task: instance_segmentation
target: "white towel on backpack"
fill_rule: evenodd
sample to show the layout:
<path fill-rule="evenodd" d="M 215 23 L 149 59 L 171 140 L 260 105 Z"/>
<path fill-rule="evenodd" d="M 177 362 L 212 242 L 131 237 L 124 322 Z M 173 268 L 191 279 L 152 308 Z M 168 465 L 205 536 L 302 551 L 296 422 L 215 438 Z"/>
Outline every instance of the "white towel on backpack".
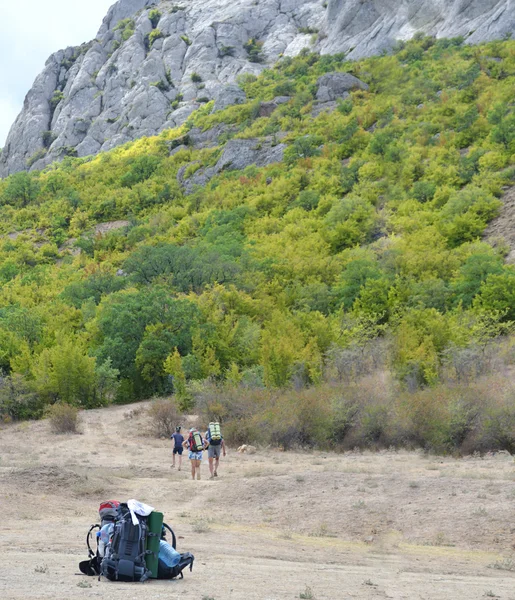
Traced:
<path fill-rule="evenodd" d="M 133 524 L 135 526 L 139 524 L 139 521 L 136 515 L 147 516 L 154 511 L 154 508 L 141 502 L 134 499 L 130 499 L 132 500 L 128 500 L 127 505 L 130 511 Z"/>

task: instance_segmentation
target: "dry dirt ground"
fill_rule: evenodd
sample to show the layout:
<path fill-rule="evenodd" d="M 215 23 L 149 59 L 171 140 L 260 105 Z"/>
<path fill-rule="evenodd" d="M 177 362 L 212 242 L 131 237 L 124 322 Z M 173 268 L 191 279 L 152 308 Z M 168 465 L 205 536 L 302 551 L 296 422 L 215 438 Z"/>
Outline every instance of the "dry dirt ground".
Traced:
<path fill-rule="evenodd" d="M 146 416 L 127 419 L 127 408 L 116 407 L 82 414 L 82 435 L 53 435 L 46 421 L 5 426 L 0 429 L 0 598 L 29 600 L 47 598 L 67 600 L 96 597 L 112 600 L 151 599 L 218 600 L 369 599 L 384 598 L 426 600 L 498 598 L 515 600 L 515 462 L 507 454 L 458 460 L 405 452 L 364 453 L 285 453 L 267 449 L 252 455 L 240 455 L 232 448 L 221 464 L 219 479 L 209 482 L 207 461 L 202 465 L 203 481 L 190 481 L 187 463 L 182 472 L 171 469 L 170 442 L 146 436 Z M 118 584 L 79 575 L 77 564 L 87 557 L 84 537 L 90 525 L 96 522 L 99 502 L 111 498 L 122 500 L 135 498 L 161 509 L 177 533 L 180 550 L 195 553 L 195 568 L 180 581 L 153 581 L 142 584 Z"/>

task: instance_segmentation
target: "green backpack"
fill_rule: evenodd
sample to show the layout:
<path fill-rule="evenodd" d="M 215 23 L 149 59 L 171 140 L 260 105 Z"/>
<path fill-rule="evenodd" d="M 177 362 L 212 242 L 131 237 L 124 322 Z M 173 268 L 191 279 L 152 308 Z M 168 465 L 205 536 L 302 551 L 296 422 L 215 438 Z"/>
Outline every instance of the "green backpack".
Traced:
<path fill-rule="evenodd" d="M 215 446 L 221 444 L 222 439 L 220 425 L 218 422 L 213 422 L 209 424 L 209 441 L 211 445 Z"/>
<path fill-rule="evenodd" d="M 189 442 L 189 447 L 190 451 L 195 452 L 200 452 L 204 449 L 201 434 L 197 431 L 190 433 Z"/>

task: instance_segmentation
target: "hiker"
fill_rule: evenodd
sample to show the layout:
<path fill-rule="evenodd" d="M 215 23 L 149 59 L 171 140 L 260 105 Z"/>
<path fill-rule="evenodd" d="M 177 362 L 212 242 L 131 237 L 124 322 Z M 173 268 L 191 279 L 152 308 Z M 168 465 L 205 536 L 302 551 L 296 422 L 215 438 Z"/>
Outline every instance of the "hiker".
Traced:
<path fill-rule="evenodd" d="M 225 458 L 226 452 L 225 444 L 222 434 L 221 436 L 220 424 L 217 422 L 210 422 L 206 434 L 206 440 L 208 444 L 208 456 L 210 475 L 210 479 L 217 477 L 217 473 L 220 457 L 222 453 Z"/>
<path fill-rule="evenodd" d="M 199 432 L 196 428 L 191 428 L 190 430 L 188 439 L 184 441 L 182 445 L 189 450 L 189 457 L 191 464 L 192 479 L 195 480 L 195 475 L 197 480 L 201 480 L 201 472 L 200 470 L 202 458 L 202 453 L 206 446 L 206 443 Z"/>
<path fill-rule="evenodd" d="M 183 448 L 184 437 L 181 433 L 181 426 L 177 426 L 175 433 L 171 437 L 173 444 L 173 452 L 172 463 L 171 467 L 175 469 L 175 464 L 176 454 L 178 454 L 178 471 L 181 471 Z"/>

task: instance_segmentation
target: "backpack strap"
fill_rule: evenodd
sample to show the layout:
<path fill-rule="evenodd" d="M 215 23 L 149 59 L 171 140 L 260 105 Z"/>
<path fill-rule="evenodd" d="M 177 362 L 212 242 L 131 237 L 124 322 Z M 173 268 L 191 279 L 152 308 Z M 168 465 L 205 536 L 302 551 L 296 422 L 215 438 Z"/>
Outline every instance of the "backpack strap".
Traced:
<path fill-rule="evenodd" d="M 86 541 L 88 549 L 88 554 L 90 558 L 92 558 L 96 556 L 96 555 L 91 548 L 90 543 L 90 536 L 92 531 L 97 527 L 100 531 L 100 526 L 97 524 L 93 524 L 90 528 L 87 534 Z M 97 539 L 97 548 L 98 546 L 98 537 Z"/>

